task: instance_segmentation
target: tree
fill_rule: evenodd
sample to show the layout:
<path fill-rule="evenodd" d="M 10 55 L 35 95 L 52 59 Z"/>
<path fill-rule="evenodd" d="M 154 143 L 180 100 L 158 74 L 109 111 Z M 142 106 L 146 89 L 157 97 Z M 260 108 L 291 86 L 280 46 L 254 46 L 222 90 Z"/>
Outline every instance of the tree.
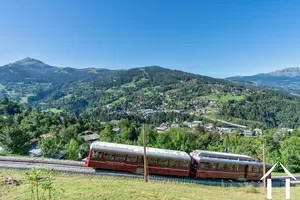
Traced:
<path fill-rule="evenodd" d="M 38 142 L 38 145 L 42 152 L 42 155 L 48 157 L 53 157 L 58 154 L 61 149 L 61 145 L 56 139 L 56 137 L 52 136 L 48 137 L 41 138 Z"/>
<path fill-rule="evenodd" d="M 79 146 L 76 140 L 75 139 L 71 139 L 68 145 L 67 144 L 68 155 L 68 159 L 71 160 L 77 160 L 79 156 Z"/>
<path fill-rule="evenodd" d="M 224 133 L 223 136 L 223 147 L 225 152 L 228 152 L 230 146 L 230 142 L 229 135 L 226 133 Z"/>
<path fill-rule="evenodd" d="M 0 133 L 0 143 L 4 148 L 6 150 L 9 152 L 17 154 L 27 154 L 30 146 L 30 142 L 29 144 L 30 139 L 31 139 L 29 134 L 25 131 L 23 131 L 16 126 L 15 125 L 11 127 L 6 127 L 4 128 L 2 133 Z"/>
<path fill-rule="evenodd" d="M 109 142 L 113 141 L 114 135 L 113 130 L 112 132 L 113 126 L 110 124 L 106 124 L 105 128 L 102 132 L 101 130 L 100 136 L 100 140 L 102 141 L 106 141 Z"/>
<path fill-rule="evenodd" d="M 60 138 L 63 145 L 67 144 L 72 138 L 77 138 L 79 130 L 78 132 L 78 126 L 76 125 L 70 125 L 70 126 L 66 128 L 62 128 L 59 133 L 59 138 Z"/>
<path fill-rule="evenodd" d="M 298 137 L 293 136 L 288 139 L 283 141 L 282 145 L 281 146 L 280 151 L 282 155 L 282 161 L 285 166 L 292 172 L 299 172 L 300 170 L 300 138 Z"/>

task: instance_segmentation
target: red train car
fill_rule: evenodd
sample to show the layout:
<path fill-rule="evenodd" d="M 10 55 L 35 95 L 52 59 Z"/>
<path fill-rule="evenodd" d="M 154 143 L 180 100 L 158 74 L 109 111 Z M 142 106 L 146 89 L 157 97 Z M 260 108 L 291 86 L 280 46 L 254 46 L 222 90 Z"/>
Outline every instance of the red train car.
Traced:
<path fill-rule="evenodd" d="M 91 167 L 98 169 L 103 169 L 124 171 L 128 172 L 137 173 L 143 173 L 144 168 L 143 163 L 143 155 L 144 151 L 143 147 L 139 146 L 121 144 L 102 142 L 95 142 L 91 144 L 89 155 L 86 161 L 86 166 Z M 189 176 L 190 169 L 190 165 L 191 157 L 186 153 L 181 151 L 177 151 L 147 147 L 148 172 L 150 174 L 165 175 L 176 176 L 180 176 L 184 177 Z"/>
<path fill-rule="evenodd" d="M 244 180 L 258 181 L 263 175 L 263 163 L 248 156 L 236 154 L 225 153 L 213 152 L 209 151 L 195 150 L 190 154 L 192 158 L 191 170 L 196 178 L 203 178 L 224 179 L 228 179 L 246 181 Z M 272 165 L 268 164 L 266 166 L 266 170 L 270 169 Z"/>

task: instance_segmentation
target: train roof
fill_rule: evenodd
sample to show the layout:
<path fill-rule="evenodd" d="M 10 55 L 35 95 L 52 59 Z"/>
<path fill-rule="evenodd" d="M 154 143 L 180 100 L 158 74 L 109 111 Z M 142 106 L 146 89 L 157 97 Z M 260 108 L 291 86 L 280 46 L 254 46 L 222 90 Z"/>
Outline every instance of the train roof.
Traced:
<path fill-rule="evenodd" d="M 144 155 L 144 150 L 142 146 L 138 146 L 122 144 L 112 143 L 102 142 L 96 141 L 91 144 L 90 149 L 93 150 L 99 151 L 116 153 L 133 155 L 142 156 Z M 190 161 L 190 157 L 186 152 L 180 151 L 161 149 L 157 148 L 153 148 L 147 147 L 146 149 L 147 157 L 151 157 L 160 158 L 170 159 L 181 160 Z"/>
<path fill-rule="evenodd" d="M 201 162 L 206 162 L 223 163 L 229 164 L 244 165 L 261 166 L 263 166 L 263 162 L 252 160 L 253 161 L 245 160 L 235 160 L 223 158 L 217 158 L 207 157 L 191 156 L 195 159 L 200 161 Z M 272 165 L 267 163 L 266 166 L 270 167 L 271 169 Z"/>
<path fill-rule="evenodd" d="M 255 160 L 251 157 L 246 155 L 238 154 L 229 153 L 217 152 L 212 151 L 198 150 L 194 150 L 191 154 L 191 156 L 198 156 L 202 157 L 203 156 L 207 157 L 222 158 L 226 158 L 231 159 L 229 158 L 235 159 L 253 160 Z"/>

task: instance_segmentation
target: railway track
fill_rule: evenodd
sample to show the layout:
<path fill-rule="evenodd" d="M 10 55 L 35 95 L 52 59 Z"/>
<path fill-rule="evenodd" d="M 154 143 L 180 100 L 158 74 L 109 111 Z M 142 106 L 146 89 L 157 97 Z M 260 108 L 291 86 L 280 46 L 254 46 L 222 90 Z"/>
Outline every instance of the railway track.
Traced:
<path fill-rule="evenodd" d="M 24 157 L 16 157 L 0 156 L 0 162 L 12 162 L 17 162 L 22 163 L 20 162 L 29 163 L 52 164 L 58 164 L 60 165 L 85 167 L 85 163 L 80 161 L 63 160 L 51 159 L 34 158 Z"/>
<path fill-rule="evenodd" d="M 92 168 L 85 167 L 84 162 L 76 161 L 61 160 L 51 159 L 31 158 L 19 157 L 12 157 L 0 156 L 0 168 L 10 168 L 22 170 L 28 170 L 38 166 L 41 169 L 50 169 L 56 171 L 65 173 L 82 174 L 93 175 L 108 176 L 112 176 L 132 178 L 137 178 L 142 179 L 143 175 L 129 173 L 125 172 L 104 170 L 96 170 Z M 174 177 L 154 175 L 148 175 L 149 180 L 154 180 L 169 181 L 181 183 L 190 183 L 206 185 L 215 186 L 222 186 L 227 187 L 232 186 L 239 187 L 248 185 L 252 185 L 256 187 L 261 185 L 261 182 L 243 182 L 227 180 L 209 179 L 196 179 L 189 177 Z M 285 186 L 284 179 L 272 179 L 272 185 L 276 187 L 280 187 Z M 299 184 L 299 181 L 291 182 L 292 185 Z"/>

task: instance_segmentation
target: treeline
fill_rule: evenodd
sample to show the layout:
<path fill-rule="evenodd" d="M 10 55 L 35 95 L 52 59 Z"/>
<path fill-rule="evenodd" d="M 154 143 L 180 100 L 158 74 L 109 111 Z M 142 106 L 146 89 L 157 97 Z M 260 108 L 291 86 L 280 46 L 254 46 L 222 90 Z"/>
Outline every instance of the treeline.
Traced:
<path fill-rule="evenodd" d="M 85 142 L 81 136 L 81 133 L 86 130 L 94 130 L 99 132 L 105 127 L 96 121 L 89 121 L 88 119 L 78 118 L 72 115 L 64 114 L 64 116 L 60 116 L 59 114 L 49 113 L 43 111 L 30 108 L 26 109 L 21 105 L 7 99 L 2 99 L 0 102 L 0 145 L 6 153 L 17 154 L 27 155 L 32 144 L 33 139 L 39 139 L 38 144 L 42 151 L 43 156 L 50 157 L 54 157 L 60 154 L 66 155 L 65 157 L 76 160 L 82 158 L 87 155 L 89 145 Z M 49 132 L 48 137 L 39 137 Z"/>
<path fill-rule="evenodd" d="M 171 70 L 155 66 L 149 67 L 126 70 L 122 70 L 102 78 L 86 82 L 76 82 L 70 87 L 63 87 L 47 97 L 43 101 L 49 107 L 54 107 L 63 109 L 79 116 L 80 114 L 85 113 L 91 116 L 97 116 L 98 110 L 109 112 L 115 111 L 120 112 L 129 110 L 134 111 L 142 109 L 185 109 L 187 110 L 194 109 L 193 99 L 200 96 L 204 96 L 215 92 L 216 91 L 223 94 L 242 93 L 246 87 L 232 84 L 223 80 L 187 73 L 175 70 Z M 35 105 L 40 107 L 40 104 Z"/>
<path fill-rule="evenodd" d="M 248 95 L 246 99 L 239 101 L 230 101 L 222 105 L 219 111 L 219 115 L 224 117 L 228 119 L 233 118 L 238 118 L 242 120 L 247 120 L 259 122 L 264 124 L 268 127 L 277 127 L 284 128 L 282 127 L 291 128 L 300 128 L 300 98 L 289 94 L 271 91 L 268 90 L 263 92 L 254 92 Z"/>

